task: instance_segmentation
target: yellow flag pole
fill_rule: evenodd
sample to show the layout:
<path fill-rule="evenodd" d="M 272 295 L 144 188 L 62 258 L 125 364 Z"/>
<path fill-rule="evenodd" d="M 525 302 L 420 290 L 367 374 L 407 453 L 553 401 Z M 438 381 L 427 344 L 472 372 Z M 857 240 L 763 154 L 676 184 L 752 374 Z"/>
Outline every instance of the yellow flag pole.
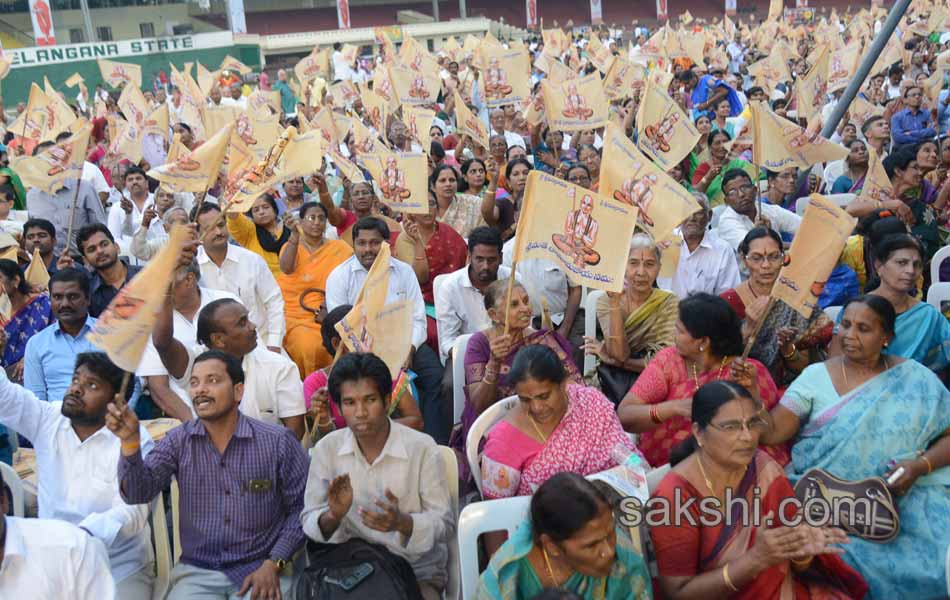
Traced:
<path fill-rule="evenodd" d="M 75 190 L 70 209 L 70 213 L 66 243 L 65 249 L 68 254 L 73 235 L 75 211 L 76 205 L 82 180 L 81 181 L 81 176 L 77 176 L 75 182 Z"/>

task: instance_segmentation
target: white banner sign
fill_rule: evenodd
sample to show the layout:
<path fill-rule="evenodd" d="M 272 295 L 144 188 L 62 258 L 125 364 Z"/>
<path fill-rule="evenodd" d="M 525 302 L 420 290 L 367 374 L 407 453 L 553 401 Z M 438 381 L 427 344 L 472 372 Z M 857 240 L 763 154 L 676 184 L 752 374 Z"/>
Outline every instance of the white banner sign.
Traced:
<path fill-rule="evenodd" d="M 735 15 L 737 10 L 737 0 L 725 0 L 725 11 L 727 15 Z"/>
<path fill-rule="evenodd" d="M 591 20 L 592 24 L 599 24 L 603 22 L 602 13 L 602 0 L 590 0 Z"/>
<path fill-rule="evenodd" d="M 48 48 L 34 47 L 7 49 L 7 53 L 12 59 L 12 69 L 99 59 L 112 59 L 122 57 L 136 56 L 232 46 L 234 42 L 231 31 L 218 32 L 158 38 L 149 38 L 111 42 L 63 45 Z"/>
<path fill-rule="evenodd" d="M 526 0 L 526 26 L 530 29 L 538 27 L 538 8 L 537 4 L 538 0 Z"/>
<path fill-rule="evenodd" d="M 656 0 L 657 16 L 657 20 L 668 20 L 668 10 L 667 6 L 668 4 L 667 0 Z"/>
<path fill-rule="evenodd" d="M 228 22 L 232 33 L 245 34 L 247 33 L 246 17 L 245 12 L 244 0 L 227 0 Z"/>
<path fill-rule="evenodd" d="M 55 35 L 50 4 L 49 0 L 29 0 L 29 6 L 35 41 L 38 46 L 51 46 L 56 44 Z"/>

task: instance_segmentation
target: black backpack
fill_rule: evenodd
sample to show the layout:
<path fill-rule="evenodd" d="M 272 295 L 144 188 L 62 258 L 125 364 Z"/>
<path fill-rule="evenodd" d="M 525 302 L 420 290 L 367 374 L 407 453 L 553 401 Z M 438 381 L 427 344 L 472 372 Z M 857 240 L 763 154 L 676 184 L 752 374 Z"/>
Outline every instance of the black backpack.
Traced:
<path fill-rule="evenodd" d="M 392 553 L 382 545 L 370 543 L 356 537 L 340 544 L 323 544 L 308 542 L 307 549 L 310 566 L 303 572 L 296 585 L 294 600 L 343 600 L 361 598 L 373 598 L 391 600 L 422 600 L 422 596 L 412 567 L 405 559 Z"/>

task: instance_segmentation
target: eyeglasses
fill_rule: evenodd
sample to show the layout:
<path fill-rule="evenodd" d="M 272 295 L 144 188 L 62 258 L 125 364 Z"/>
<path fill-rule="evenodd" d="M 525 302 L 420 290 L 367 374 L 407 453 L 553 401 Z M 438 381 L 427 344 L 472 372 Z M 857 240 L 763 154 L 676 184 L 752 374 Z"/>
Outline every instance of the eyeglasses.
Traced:
<path fill-rule="evenodd" d="M 325 222 L 328 218 L 322 214 L 316 214 L 314 215 L 307 215 L 303 220 L 310 222 Z"/>
<path fill-rule="evenodd" d="M 754 190 L 755 186 L 751 184 L 745 184 L 731 190 L 727 192 L 724 192 L 724 196 L 728 198 L 733 198 L 737 197 L 741 193 L 747 193 Z"/>
<path fill-rule="evenodd" d="M 710 426 L 726 434 L 735 435 L 739 433 L 743 428 L 747 430 L 751 433 L 755 433 L 760 434 L 766 432 L 770 427 L 769 422 L 761 417 L 753 417 L 745 421 L 735 420 L 727 421 L 717 424 L 710 422 Z"/>
<path fill-rule="evenodd" d="M 754 254 L 745 256 L 746 261 L 752 264 L 760 264 L 767 261 L 770 263 L 778 263 L 782 262 L 784 255 L 781 253 L 773 253 L 768 255 Z"/>

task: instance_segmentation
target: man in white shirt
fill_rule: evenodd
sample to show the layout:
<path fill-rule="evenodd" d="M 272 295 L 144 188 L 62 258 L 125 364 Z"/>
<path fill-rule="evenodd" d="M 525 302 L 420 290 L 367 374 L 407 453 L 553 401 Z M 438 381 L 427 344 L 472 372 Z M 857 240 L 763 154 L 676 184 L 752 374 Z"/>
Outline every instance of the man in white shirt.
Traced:
<path fill-rule="evenodd" d="M 465 267 L 441 277 L 435 295 L 435 304 L 440 355 L 451 360 L 451 352 L 456 339 L 462 335 L 475 333 L 489 327 L 491 323 L 484 305 L 483 290 L 494 281 L 509 277 L 511 269 L 502 265 L 502 243 L 501 236 L 497 229 L 483 226 L 473 230 L 468 238 L 469 264 Z M 446 374 L 451 373 L 450 363 L 446 361 Z"/>
<path fill-rule="evenodd" d="M 234 295 L 228 292 L 204 288 L 199 285 L 201 272 L 198 263 L 194 261 L 187 266 L 176 271 L 174 285 L 172 289 L 173 303 L 173 336 L 187 348 L 193 348 L 197 343 L 197 318 L 200 310 L 213 301 L 224 298 L 237 299 Z M 187 390 L 170 377 L 150 337 L 136 372 L 137 376 L 145 378 L 153 400 L 167 415 L 185 422 L 192 419 L 195 415 Z"/>
<path fill-rule="evenodd" d="M 758 225 L 766 225 L 780 233 L 796 234 L 802 219 L 796 214 L 781 207 L 763 202 L 761 206 L 762 214 L 758 214 L 756 195 L 756 188 L 748 174 L 740 169 L 731 169 L 724 174 L 722 188 L 727 206 L 720 217 L 717 232 L 720 239 L 728 244 L 733 250 L 737 250 L 740 243 L 748 232 Z"/>
<path fill-rule="evenodd" d="M 1 484 L 0 489 L 0 545 L 0 586 L 5 598 L 40 600 L 115 600 L 116 586 L 110 571 L 106 553 L 101 543 L 73 525 L 59 520 L 7 517 L 6 484 Z"/>
<path fill-rule="evenodd" d="M 120 452 L 120 440 L 105 427 L 106 408 L 120 390 L 124 372 L 113 364 L 104 353 L 88 352 L 77 355 L 73 380 L 61 402 L 43 402 L 27 389 L 9 381 L 4 371 L 0 368 L 0 421 L 28 438 L 35 448 L 38 474 L 38 514 L 41 519 L 58 519 L 76 525 L 105 544 L 120 599 L 138 599 L 151 597 L 153 581 L 150 569 L 153 558 L 147 505 L 129 506 L 120 498 L 116 467 Z M 153 443 L 146 429 L 140 429 L 144 452 L 152 449 Z M 131 394 L 132 386 L 127 386 L 126 402 Z M 25 597 L 36 598 L 32 593 Z"/>
<path fill-rule="evenodd" d="M 444 369 L 435 351 L 426 344 L 427 330 L 425 306 L 418 280 L 411 266 L 394 258 L 390 258 L 390 274 L 386 302 L 391 303 L 406 300 L 413 305 L 412 346 L 409 364 L 417 376 L 415 382 L 420 394 L 420 407 L 424 421 L 424 430 L 435 438 L 438 444 L 447 444 L 451 428 L 452 412 L 446 410 L 441 399 L 441 385 Z M 328 311 L 344 304 L 354 305 L 384 240 L 390 240 L 390 231 L 385 221 L 375 217 L 363 217 L 352 226 L 354 256 L 336 267 L 328 277 L 326 285 L 326 303 Z"/>
<path fill-rule="evenodd" d="M 229 89 L 229 96 L 222 98 L 221 103 L 222 106 L 232 106 L 240 110 L 243 110 L 247 108 L 247 99 L 243 95 L 241 83 L 233 83 Z"/>
<path fill-rule="evenodd" d="M 731 247 L 716 236 L 715 232 L 708 230 L 712 214 L 704 194 L 694 192 L 694 198 L 701 204 L 701 209 L 692 214 L 680 227 L 683 238 L 678 265 L 670 286 L 671 291 L 681 299 L 698 292 L 705 292 L 717 296 L 734 287 L 740 283 L 740 275 L 735 253 Z"/>
<path fill-rule="evenodd" d="M 199 311 L 196 329 L 197 344 L 189 348 L 173 336 L 173 295 L 168 295 L 152 335 L 153 344 L 170 376 L 182 387 L 189 384 L 194 358 L 206 350 L 219 350 L 239 359 L 245 374 L 244 394 L 239 407 L 243 414 L 268 423 L 286 426 L 301 440 L 305 432 L 304 415 L 306 411 L 300 374 L 296 364 L 281 354 L 270 351 L 258 345 L 258 334 L 246 308 L 237 300 L 224 298 L 212 301 Z"/>
<path fill-rule="evenodd" d="M 109 210 L 107 225 L 113 237 L 123 250 L 128 252 L 134 232 L 140 227 L 145 211 L 155 205 L 155 195 L 149 191 L 146 173 L 142 168 L 133 165 L 125 172 L 124 183 L 124 192 L 117 203 L 112 205 Z M 150 233 L 153 237 L 166 235 L 160 222 L 153 221 L 150 225 Z M 139 264 L 138 260 L 134 260 L 134 264 Z"/>
<path fill-rule="evenodd" d="M 314 453 L 321 460 L 311 460 L 300 520 L 306 535 L 318 543 L 340 543 L 356 538 L 385 546 L 388 550 L 406 559 L 412 567 L 424 599 L 439 600 L 447 582 L 448 543 L 453 539 L 455 526 L 450 507 L 448 484 L 443 477 L 444 465 L 439 449 L 430 437 L 390 420 L 387 409 L 391 394 L 391 376 L 385 363 L 373 354 L 350 353 L 344 356 L 335 365 L 328 382 L 328 393 L 341 411 L 348 427 L 330 433 L 319 441 Z"/>
<path fill-rule="evenodd" d="M 87 161 L 84 160 L 80 180 L 90 184 L 104 205 L 109 196 L 110 187 L 99 167 Z M 73 135 L 69 131 L 65 131 L 56 136 L 55 141 L 58 145 Z"/>
<path fill-rule="evenodd" d="M 348 80 L 352 79 L 352 66 L 347 63 L 342 52 L 342 44 L 338 42 L 333 44 L 333 51 L 331 58 L 335 80 Z"/>
<path fill-rule="evenodd" d="M 504 136 L 507 147 L 518 146 L 526 149 L 526 144 L 524 138 L 519 134 L 505 129 L 506 118 L 504 110 L 500 108 L 496 108 L 491 111 L 490 116 L 490 120 L 491 130 L 490 135 L 499 135 Z"/>
<path fill-rule="evenodd" d="M 248 310 L 251 320 L 256 326 L 267 348 L 273 352 L 280 353 L 286 329 L 283 297 L 274 277 L 262 256 L 229 242 L 230 237 L 220 208 L 215 204 L 205 202 L 198 211 L 197 220 L 200 235 L 205 236 L 204 241 L 198 250 L 196 258 L 200 266 L 203 285 L 208 288 L 229 292 L 235 295 Z M 212 227 L 214 232 L 205 234 Z"/>

